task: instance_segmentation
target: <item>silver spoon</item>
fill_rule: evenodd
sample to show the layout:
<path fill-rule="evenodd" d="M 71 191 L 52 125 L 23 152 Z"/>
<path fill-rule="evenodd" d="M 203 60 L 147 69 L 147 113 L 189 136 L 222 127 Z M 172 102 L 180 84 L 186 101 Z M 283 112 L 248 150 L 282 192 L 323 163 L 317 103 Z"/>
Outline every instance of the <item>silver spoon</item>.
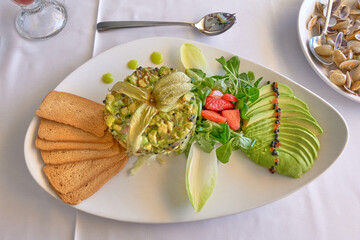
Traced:
<path fill-rule="evenodd" d="M 333 0 L 329 0 L 328 3 L 327 8 L 327 12 L 326 17 L 325 24 L 323 28 L 322 33 L 318 36 L 312 37 L 309 41 L 309 47 L 311 52 L 316 59 L 320 62 L 325 65 L 329 65 L 333 64 L 333 60 L 332 57 L 327 57 L 329 58 L 323 57 L 321 56 L 316 53 L 315 48 L 322 45 L 326 43 L 326 37 L 329 21 L 331 16 L 331 12 L 333 3 Z"/>
<path fill-rule="evenodd" d="M 222 12 L 218 12 L 216 13 L 212 13 L 207 15 L 201 19 L 198 23 L 178 22 L 172 22 L 150 21 L 117 21 L 101 22 L 97 24 L 97 28 L 98 32 L 112 29 L 123 28 L 145 27 L 158 26 L 168 26 L 173 25 L 188 26 L 196 28 L 202 33 L 206 35 L 212 36 L 220 34 L 226 31 L 233 26 L 236 20 L 235 14 L 231 14 Z"/>

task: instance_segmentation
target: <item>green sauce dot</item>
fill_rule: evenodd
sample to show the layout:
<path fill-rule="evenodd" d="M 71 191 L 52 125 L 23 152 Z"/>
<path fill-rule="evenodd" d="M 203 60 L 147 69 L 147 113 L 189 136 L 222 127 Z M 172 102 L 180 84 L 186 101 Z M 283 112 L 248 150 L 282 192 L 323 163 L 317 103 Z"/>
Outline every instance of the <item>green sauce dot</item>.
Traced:
<path fill-rule="evenodd" d="M 161 64 L 163 61 L 163 55 L 159 52 L 153 52 L 151 55 L 151 61 L 155 64 Z"/>
<path fill-rule="evenodd" d="M 137 69 L 139 66 L 139 64 L 137 60 L 130 60 L 128 63 L 128 67 L 133 70 Z"/>
<path fill-rule="evenodd" d="M 107 73 L 103 75 L 102 78 L 103 82 L 109 84 L 113 82 L 114 78 L 112 74 L 111 73 Z"/>

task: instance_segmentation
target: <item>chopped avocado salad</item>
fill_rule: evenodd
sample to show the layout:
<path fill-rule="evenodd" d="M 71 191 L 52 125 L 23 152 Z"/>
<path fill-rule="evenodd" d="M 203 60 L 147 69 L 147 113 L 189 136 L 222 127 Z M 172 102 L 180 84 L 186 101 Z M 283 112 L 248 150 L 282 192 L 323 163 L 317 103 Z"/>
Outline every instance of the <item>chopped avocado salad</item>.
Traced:
<path fill-rule="evenodd" d="M 242 150 L 253 162 L 266 168 L 272 174 L 277 173 L 294 178 L 298 178 L 312 167 L 320 146 L 317 136 L 322 133 L 322 129 L 310 112 L 306 103 L 294 96 L 293 91 L 286 85 L 275 82 L 261 85 L 262 77 L 256 79 L 253 71 L 239 73 L 240 61 L 237 56 L 226 59 L 222 57 L 216 59 L 224 71 L 224 75 L 213 75 L 201 50 L 193 45 L 185 44 L 180 48 L 181 59 L 186 72 L 181 72 L 169 67 L 163 66 L 159 68 L 139 67 L 122 81 L 117 82 L 106 96 L 105 102 L 105 121 L 113 136 L 131 155 L 139 156 L 131 172 L 132 174 L 146 162 L 154 159 L 161 154 L 186 153 L 187 159 L 185 178 L 187 194 L 192 205 L 196 212 L 200 211 L 214 190 L 218 173 L 217 166 L 218 162 L 225 164 L 229 161 L 233 151 Z"/>

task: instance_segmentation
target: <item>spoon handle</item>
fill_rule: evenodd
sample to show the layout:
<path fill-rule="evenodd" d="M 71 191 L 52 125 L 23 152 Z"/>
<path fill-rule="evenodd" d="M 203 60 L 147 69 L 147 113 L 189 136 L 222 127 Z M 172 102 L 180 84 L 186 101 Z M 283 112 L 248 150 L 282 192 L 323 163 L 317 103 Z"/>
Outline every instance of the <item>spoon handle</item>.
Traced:
<path fill-rule="evenodd" d="M 160 26 L 169 26 L 173 25 L 188 26 L 194 26 L 194 24 L 193 23 L 179 22 L 171 22 L 151 21 L 109 21 L 107 22 L 101 22 L 97 24 L 97 30 L 100 31 L 104 31 L 112 29 L 123 28 L 145 27 Z"/>
<path fill-rule="evenodd" d="M 325 22 L 323 29 L 322 34 L 325 35 L 327 34 L 327 30 L 330 18 L 331 18 L 331 13 L 333 2 L 333 0 L 330 0 L 328 1 L 327 10 Z"/>

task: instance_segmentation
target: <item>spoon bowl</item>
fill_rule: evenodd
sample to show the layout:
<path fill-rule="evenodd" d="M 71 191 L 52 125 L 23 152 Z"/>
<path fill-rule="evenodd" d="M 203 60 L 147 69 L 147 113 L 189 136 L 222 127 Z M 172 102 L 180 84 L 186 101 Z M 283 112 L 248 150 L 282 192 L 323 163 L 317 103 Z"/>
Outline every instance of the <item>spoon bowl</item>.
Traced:
<path fill-rule="evenodd" d="M 173 22 L 151 21 L 115 21 L 99 22 L 96 27 L 99 32 L 113 29 L 124 28 L 144 27 L 163 26 L 169 26 L 173 25 L 184 26 L 188 26 L 193 27 L 197 29 L 202 33 L 209 36 L 214 36 L 222 33 L 226 31 L 232 27 L 236 21 L 235 13 L 233 14 L 222 12 L 218 12 L 214 13 L 208 14 L 202 18 L 199 22 L 195 23 L 185 22 Z"/>
<path fill-rule="evenodd" d="M 311 52 L 316 59 L 320 62 L 325 65 L 332 65 L 333 63 L 334 62 L 332 57 L 323 57 L 318 54 L 315 50 L 316 48 L 325 44 L 326 42 L 326 36 L 330 18 L 331 17 L 331 13 L 333 2 L 333 0 L 330 0 L 328 1 L 327 10 L 325 22 L 322 33 L 318 36 L 316 36 L 312 37 L 309 41 L 309 47 Z"/>

